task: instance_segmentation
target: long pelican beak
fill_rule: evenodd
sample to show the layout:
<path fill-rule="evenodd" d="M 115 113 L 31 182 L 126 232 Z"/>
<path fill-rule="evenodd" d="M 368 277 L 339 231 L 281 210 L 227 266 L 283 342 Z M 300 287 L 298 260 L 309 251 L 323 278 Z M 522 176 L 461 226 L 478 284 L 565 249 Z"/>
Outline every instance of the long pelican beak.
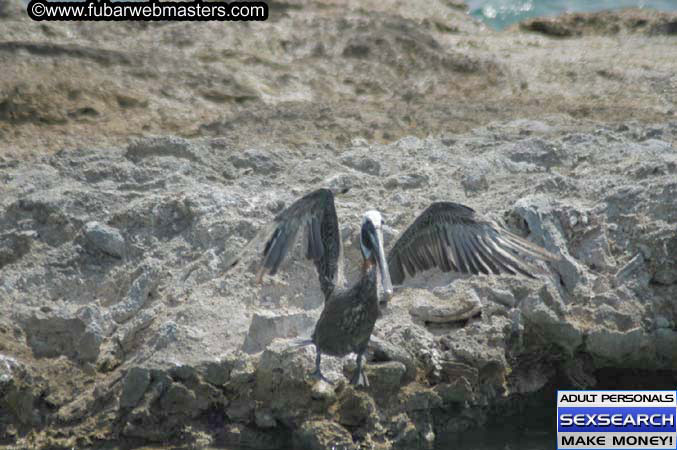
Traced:
<path fill-rule="evenodd" d="M 382 232 L 379 228 L 376 232 L 376 246 L 377 250 L 376 261 L 379 267 L 381 274 L 381 278 L 382 286 L 384 290 L 385 294 L 385 300 L 388 301 L 392 297 L 393 293 L 393 289 L 389 272 L 389 270 L 383 247 L 383 239 Z"/>

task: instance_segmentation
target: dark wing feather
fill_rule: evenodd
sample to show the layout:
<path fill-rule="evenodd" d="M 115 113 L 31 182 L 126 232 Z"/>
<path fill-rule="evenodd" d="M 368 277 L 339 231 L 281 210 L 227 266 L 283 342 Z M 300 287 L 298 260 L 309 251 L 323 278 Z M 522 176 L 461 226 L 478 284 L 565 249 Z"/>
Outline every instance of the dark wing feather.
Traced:
<path fill-rule="evenodd" d="M 397 241 L 389 253 L 388 262 L 391 279 L 394 284 L 401 284 L 407 276 L 413 276 L 418 272 L 436 267 L 445 272 L 451 271 L 476 274 L 520 274 L 533 278 L 540 270 L 522 258 L 526 256 L 544 260 L 556 260 L 557 257 L 544 249 L 500 227 L 494 223 L 479 219 L 472 209 L 460 204 L 448 202 L 437 202 L 432 204 L 411 224 Z"/>
<path fill-rule="evenodd" d="M 321 287 L 326 297 L 333 291 L 336 281 L 340 251 L 340 244 L 337 218 L 333 193 L 327 189 L 319 189 L 308 194 L 295 202 L 279 214 L 270 226 L 263 231 L 267 240 L 264 247 L 261 264 L 257 274 L 257 281 L 260 282 L 265 272 L 272 275 L 276 273 L 288 252 L 294 245 L 300 229 L 305 228 L 305 241 L 307 246 L 305 254 L 307 258 L 313 261 L 317 270 Z M 227 267 L 231 267 L 239 261 L 239 255 Z M 253 241 L 258 241 L 262 235 L 258 235 Z"/>

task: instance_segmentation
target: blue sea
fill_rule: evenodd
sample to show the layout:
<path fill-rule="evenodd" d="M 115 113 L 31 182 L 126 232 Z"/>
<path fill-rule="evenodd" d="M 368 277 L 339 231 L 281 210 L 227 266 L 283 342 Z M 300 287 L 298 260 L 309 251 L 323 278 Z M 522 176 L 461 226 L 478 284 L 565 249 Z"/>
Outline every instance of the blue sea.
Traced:
<path fill-rule="evenodd" d="M 528 18 L 542 16 L 553 16 L 565 12 L 587 12 L 634 7 L 635 8 L 648 8 L 666 11 L 677 11 L 677 0 L 465 0 L 469 7 L 471 15 L 478 18 L 495 29 L 502 29 L 512 24 Z"/>

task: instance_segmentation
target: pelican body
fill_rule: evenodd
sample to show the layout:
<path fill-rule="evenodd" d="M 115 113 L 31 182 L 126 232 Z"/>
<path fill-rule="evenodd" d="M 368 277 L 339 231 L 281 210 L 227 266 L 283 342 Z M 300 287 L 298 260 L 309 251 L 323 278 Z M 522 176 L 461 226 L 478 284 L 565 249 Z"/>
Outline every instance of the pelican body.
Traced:
<path fill-rule="evenodd" d="M 350 353 L 357 353 L 357 369 L 350 383 L 359 386 L 368 386 L 368 379 L 363 370 L 363 358 L 379 312 L 377 265 L 380 269 L 382 284 L 386 297 L 392 296 L 392 287 L 386 259 L 384 254 L 381 227 L 382 222 L 380 214 L 376 211 L 368 211 L 364 217 L 360 241 L 363 259 L 362 275 L 356 284 L 347 290 L 340 290 L 329 296 L 311 338 L 316 348 L 316 369 L 314 373 L 316 377 L 323 379 L 320 366 L 322 353 L 334 356 L 343 356 Z"/>

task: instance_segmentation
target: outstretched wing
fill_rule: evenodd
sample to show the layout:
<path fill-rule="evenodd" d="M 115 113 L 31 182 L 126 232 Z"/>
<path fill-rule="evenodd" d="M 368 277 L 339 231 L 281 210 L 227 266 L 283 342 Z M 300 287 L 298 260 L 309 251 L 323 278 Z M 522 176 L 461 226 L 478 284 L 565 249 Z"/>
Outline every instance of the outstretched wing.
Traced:
<path fill-rule="evenodd" d="M 320 286 L 326 298 L 333 290 L 336 282 L 340 252 L 340 243 L 338 225 L 333 193 L 327 189 L 318 189 L 296 201 L 277 216 L 271 225 L 266 230 L 268 234 L 272 228 L 272 234 L 265 236 L 266 240 L 260 267 L 257 273 L 257 282 L 261 281 L 265 273 L 275 274 L 288 252 L 293 247 L 300 229 L 305 227 L 305 239 L 307 243 L 306 258 L 313 260 L 319 275 Z M 235 258 L 234 262 L 228 265 L 231 267 L 237 263 L 239 258 Z M 254 240 L 261 239 L 259 234 Z"/>
<path fill-rule="evenodd" d="M 543 260 L 557 260 L 557 257 L 544 249 L 500 227 L 495 223 L 484 221 L 476 217 L 474 210 L 463 205 L 449 202 L 437 202 L 432 204 L 412 223 L 397 241 L 389 253 L 387 258 L 391 279 L 394 284 L 401 284 L 407 275 L 413 276 L 418 272 L 436 267 L 445 272 L 451 271 L 476 274 L 499 274 L 504 273 L 514 275 L 519 273 L 531 278 L 541 270 L 522 259 L 524 255 Z"/>

